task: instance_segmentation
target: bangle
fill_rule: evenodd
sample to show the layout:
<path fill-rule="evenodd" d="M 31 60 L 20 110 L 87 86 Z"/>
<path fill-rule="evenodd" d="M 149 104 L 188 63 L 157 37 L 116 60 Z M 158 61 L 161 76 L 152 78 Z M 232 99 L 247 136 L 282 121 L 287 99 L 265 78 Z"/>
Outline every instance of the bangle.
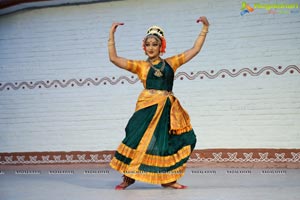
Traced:
<path fill-rule="evenodd" d="M 208 26 L 205 26 L 203 27 L 201 32 L 208 33 Z"/>
<path fill-rule="evenodd" d="M 108 44 L 108 46 L 112 46 L 115 45 L 115 42 L 109 41 Z"/>

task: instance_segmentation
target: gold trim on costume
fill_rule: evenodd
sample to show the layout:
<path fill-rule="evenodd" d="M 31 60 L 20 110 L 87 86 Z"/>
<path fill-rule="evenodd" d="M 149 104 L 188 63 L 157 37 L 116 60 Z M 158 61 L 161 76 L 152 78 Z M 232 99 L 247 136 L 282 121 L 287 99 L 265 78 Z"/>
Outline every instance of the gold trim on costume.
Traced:
<path fill-rule="evenodd" d="M 111 167 L 116 170 L 133 179 L 153 184 L 160 184 L 169 183 L 177 180 L 184 175 L 184 174 L 186 167 L 186 163 L 181 166 L 173 170 L 166 172 L 156 173 L 140 171 L 141 170 L 128 170 L 129 167 L 130 166 L 118 160 L 114 157 L 111 162 Z"/>
<path fill-rule="evenodd" d="M 191 148 L 190 145 L 188 145 L 179 150 L 177 153 L 172 155 L 166 156 L 153 155 L 145 154 L 143 160 L 141 164 L 152 166 L 161 167 L 169 167 L 174 165 L 183 159 L 189 156 L 191 152 Z M 132 159 L 136 152 L 136 150 L 129 147 L 122 143 L 118 148 L 117 152 L 122 155 L 128 158 Z"/>
<path fill-rule="evenodd" d="M 138 75 L 139 78 L 143 84 L 144 88 L 146 88 L 146 82 L 149 70 L 151 69 L 150 65 L 147 61 L 141 60 L 128 60 L 127 63 L 126 70 Z M 183 53 L 165 59 L 165 60 L 170 66 L 173 70 L 174 74 L 179 67 L 185 63 L 185 60 L 184 53 Z"/>
<path fill-rule="evenodd" d="M 170 65 L 174 72 L 182 65 L 186 62 L 185 61 L 184 53 L 180 54 L 167 58 L 166 61 Z"/>
<path fill-rule="evenodd" d="M 133 73 L 137 74 L 142 83 L 145 89 L 146 85 L 146 81 L 148 74 L 148 73 L 150 69 L 150 64 L 146 61 L 144 61 L 128 60 L 127 65 L 127 70 L 132 72 Z"/>
<path fill-rule="evenodd" d="M 165 103 L 168 97 L 169 98 L 171 102 L 170 121 L 170 134 L 180 135 L 181 134 L 192 130 L 192 127 L 190 122 L 190 118 L 188 114 L 181 105 L 178 100 L 173 94 L 173 92 L 165 91 L 163 90 L 145 89 L 141 92 L 137 102 L 135 111 L 154 105 L 158 105 L 165 104 Z"/>
<path fill-rule="evenodd" d="M 160 118 L 165 104 L 162 102 L 159 104 L 158 105 L 156 111 L 147 129 L 144 134 L 144 135 L 140 141 L 139 145 L 138 145 L 134 154 L 131 162 L 127 169 L 130 171 L 138 171 L 139 166 L 141 165 L 145 155 L 150 142 Z"/>

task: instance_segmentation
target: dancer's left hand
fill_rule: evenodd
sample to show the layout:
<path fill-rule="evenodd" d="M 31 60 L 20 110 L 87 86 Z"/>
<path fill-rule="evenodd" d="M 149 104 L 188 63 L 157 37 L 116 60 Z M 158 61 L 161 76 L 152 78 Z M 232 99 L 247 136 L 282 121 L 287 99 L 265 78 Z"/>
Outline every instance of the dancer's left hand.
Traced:
<path fill-rule="evenodd" d="M 198 23 L 202 22 L 204 26 L 209 26 L 209 23 L 206 17 L 204 16 L 202 16 L 198 18 L 196 22 Z"/>

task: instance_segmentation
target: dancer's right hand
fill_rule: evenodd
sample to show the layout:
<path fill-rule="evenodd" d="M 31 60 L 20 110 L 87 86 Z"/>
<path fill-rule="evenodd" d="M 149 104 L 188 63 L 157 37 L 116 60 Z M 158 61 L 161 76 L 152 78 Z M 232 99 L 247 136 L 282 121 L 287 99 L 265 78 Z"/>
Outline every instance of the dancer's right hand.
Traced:
<path fill-rule="evenodd" d="M 115 33 L 116 30 L 119 25 L 124 25 L 124 23 L 120 22 L 114 22 L 111 27 L 111 31 L 110 29 L 111 33 Z"/>

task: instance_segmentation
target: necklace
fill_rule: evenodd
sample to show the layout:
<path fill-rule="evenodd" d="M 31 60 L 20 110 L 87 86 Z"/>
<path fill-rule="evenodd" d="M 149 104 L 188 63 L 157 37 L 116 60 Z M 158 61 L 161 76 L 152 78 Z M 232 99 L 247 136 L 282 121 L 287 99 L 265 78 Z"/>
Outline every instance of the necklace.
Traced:
<path fill-rule="evenodd" d="M 152 61 L 151 63 L 150 59 L 147 59 L 147 60 L 150 64 L 151 68 L 155 70 L 154 75 L 154 76 L 158 77 L 162 77 L 163 75 L 163 73 L 162 73 L 165 67 L 165 62 L 162 58 L 162 61 L 163 63 L 161 68 L 159 69 L 153 66 Z"/>

